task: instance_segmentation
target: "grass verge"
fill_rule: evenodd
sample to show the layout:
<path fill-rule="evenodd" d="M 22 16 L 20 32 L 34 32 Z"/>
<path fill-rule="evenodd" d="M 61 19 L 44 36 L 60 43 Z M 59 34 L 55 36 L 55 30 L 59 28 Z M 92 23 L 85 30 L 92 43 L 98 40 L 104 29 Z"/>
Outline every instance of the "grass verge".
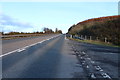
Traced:
<path fill-rule="evenodd" d="M 2 40 L 7 40 L 16 39 L 29 37 L 38 37 L 36 36 L 21 36 L 19 37 L 12 37 L 2 38 Z"/>
<path fill-rule="evenodd" d="M 120 46 L 115 45 L 111 43 L 107 43 L 99 41 L 91 40 L 82 40 L 70 38 L 67 39 L 78 41 L 81 42 L 94 44 L 106 46 L 116 47 L 120 47 Z"/>

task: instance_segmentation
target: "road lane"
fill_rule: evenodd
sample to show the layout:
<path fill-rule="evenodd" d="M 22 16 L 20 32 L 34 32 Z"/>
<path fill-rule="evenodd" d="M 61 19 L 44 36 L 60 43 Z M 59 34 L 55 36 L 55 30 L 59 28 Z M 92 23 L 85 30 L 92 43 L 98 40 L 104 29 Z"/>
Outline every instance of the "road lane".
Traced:
<path fill-rule="evenodd" d="M 3 57 L 2 63 L 3 67 L 3 78 L 69 78 L 80 77 L 84 77 L 83 70 L 83 69 L 75 65 L 78 63 L 78 62 L 75 55 L 70 55 L 73 54 L 73 51 L 69 50 L 71 49 L 68 44 L 69 41 L 64 39 L 66 37 L 63 35 L 60 36 L 36 45 L 32 46 L 25 50 L 21 52 L 17 52 L 13 54 L 8 55 Z M 81 74 L 78 74 L 79 73 Z"/>
<path fill-rule="evenodd" d="M 119 55 L 118 53 L 120 52 L 118 48 L 109 47 L 96 45 L 84 43 L 82 43 L 75 41 L 69 40 L 65 38 L 65 35 L 62 35 L 57 37 L 32 46 L 18 52 L 5 56 L 2 57 L 2 63 L 3 69 L 2 67 L 3 72 L 2 76 L 4 77 L 2 78 L 81 78 L 81 80 L 87 80 L 92 77 L 93 78 L 101 78 L 99 79 L 106 78 L 106 76 L 110 80 L 113 78 L 117 78 L 115 79 L 118 80 L 119 75 L 118 73 L 119 69 L 118 65 L 119 61 Z"/>
<path fill-rule="evenodd" d="M 28 46 L 30 45 L 41 41 L 46 39 L 59 35 L 57 34 L 52 35 L 54 34 L 50 35 L 43 36 L 35 37 L 31 37 L 27 38 L 29 37 L 16 39 L 8 40 L 3 40 L 2 43 L 2 54 L 4 54 L 15 50 L 23 47 Z"/>

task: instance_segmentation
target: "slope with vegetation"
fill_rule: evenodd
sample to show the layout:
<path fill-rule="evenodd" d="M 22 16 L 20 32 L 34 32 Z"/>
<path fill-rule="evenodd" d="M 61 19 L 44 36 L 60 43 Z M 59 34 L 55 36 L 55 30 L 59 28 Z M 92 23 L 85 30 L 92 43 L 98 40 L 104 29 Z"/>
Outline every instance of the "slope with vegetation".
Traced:
<path fill-rule="evenodd" d="M 78 23 L 79 24 L 73 25 L 71 26 L 68 31 L 69 34 L 80 36 L 81 35 L 92 36 L 93 39 L 97 38 L 95 37 L 99 38 L 100 41 L 104 41 L 105 38 L 107 38 L 107 42 L 108 41 L 113 44 L 118 45 L 120 45 L 120 15 L 115 15 L 117 16 L 111 16 L 96 18 L 86 20 Z"/>

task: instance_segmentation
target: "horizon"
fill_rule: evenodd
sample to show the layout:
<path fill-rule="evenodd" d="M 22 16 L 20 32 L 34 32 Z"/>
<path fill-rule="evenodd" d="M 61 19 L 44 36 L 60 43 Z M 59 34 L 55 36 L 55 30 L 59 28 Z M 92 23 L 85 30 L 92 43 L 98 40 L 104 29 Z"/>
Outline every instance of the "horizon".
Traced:
<path fill-rule="evenodd" d="M 63 33 L 66 33 L 69 28 L 74 24 L 76 24 L 82 21 L 89 19 L 102 17 L 118 15 L 118 3 L 116 2 L 31 2 L 13 2 L 5 3 L 7 2 L 2 2 L 1 7 L 2 10 L 0 11 L 1 15 L 0 13 L 1 18 L 0 21 L 2 24 L 2 31 L 5 32 L 15 31 L 18 32 L 30 32 L 43 31 L 41 30 L 45 27 L 49 28 L 53 30 L 55 30 L 55 28 L 59 28 L 58 29 L 63 31 Z"/>

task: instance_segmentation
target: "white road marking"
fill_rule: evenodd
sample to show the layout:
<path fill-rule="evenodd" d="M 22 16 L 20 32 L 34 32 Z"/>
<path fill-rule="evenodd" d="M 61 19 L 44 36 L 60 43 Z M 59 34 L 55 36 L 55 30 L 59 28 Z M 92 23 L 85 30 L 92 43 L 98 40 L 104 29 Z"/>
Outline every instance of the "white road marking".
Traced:
<path fill-rule="evenodd" d="M 39 42 L 32 44 L 28 46 L 26 46 L 22 48 L 17 49 L 7 53 L 0 55 L 0 57 L 3 57 L 7 55 L 11 54 L 15 52 L 20 52 L 24 50 L 29 47 L 33 46 L 37 44 L 42 43 L 45 41 L 49 40 L 56 37 L 60 36 L 62 34 L 56 36 L 46 39 L 47 40 L 43 40 Z"/>
<path fill-rule="evenodd" d="M 102 69 L 99 71 L 104 71 Z"/>
<path fill-rule="evenodd" d="M 95 62 L 96 61 L 92 61 L 90 62 L 94 64 Z"/>
<path fill-rule="evenodd" d="M 102 71 L 100 72 L 103 78 L 106 78 L 111 79 L 111 78 L 107 73 L 103 72 L 102 68 L 99 66 L 95 66 L 95 69 L 99 71 Z"/>
<path fill-rule="evenodd" d="M 91 75 L 91 78 L 95 79 L 96 78 L 93 72 Z"/>
<path fill-rule="evenodd" d="M 84 51 L 81 53 L 86 54 Z"/>
<path fill-rule="evenodd" d="M 84 64 L 86 63 L 81 63 Z"/>
<path fill-rule="evenodd" d="M 97 71 L 101 71 L 100 72 L 103 78 L 107 78 L 111 80 L 111 78 L 107 73 L 103 72 L 103 69 L 99 66 L 94 66 Z M 85 59 L 87 59 L 92 63 L 93 63 L 94 65 L 95 61 L 92 61 L 91 58 L 89 58 L 87 54 L 83 51 L 81 51 L 82 54 L 87 55 L 88 58 Z M 96 77 L 93 72 L 90 76 L 91 78 L 95 79 Z M 85 63 L 85 61 L 82 61 L 82 65 L 86 64 Z M 88 64 L 86 67 L 87 68 L 89 68 Z M 83 59 L 83 57 L 79 57 L 82 59 Z"/>
<path fill-rule="evenodd" d="M 5 56 L 18 51 L 18 49 L 13 51 L 12 51 L 5 54 L 1 55 L 0 56 L 1 57 Z"/>
<path fill-rule="evenodd" d="M 82 59 L 83 59 L 83 57 L 79 57 Z"/>
<path fill-rule="evenodd" d="M 21 52 L 25 50 L 25 48 L 21 49 L 20 49 L 16 52 Z"/>
<path fill-rule="evenodd" d="M 87 68 L 89 68 L 88 64 L 86 67 Z"/>
<path fill-rule="evenodd" d="M 79 52 L 76 51 L 75 53 L 80 55 Z"/>
<path fill-rule="evenodd" d="M 91 61 L 91 58 L 88 57 L 87 59 L 90 61 Z"/>
<path fill-rule="evenodd" d="M 99 71 L 102 70 L 100 66 L 95 66 L 95 69 Z"/>
<path fill-rule="evenodd" d="M 111 77 L 106 73 L 101 73 L 101 75 L 105 78 L 107 78 L 111 79 Z"/>

